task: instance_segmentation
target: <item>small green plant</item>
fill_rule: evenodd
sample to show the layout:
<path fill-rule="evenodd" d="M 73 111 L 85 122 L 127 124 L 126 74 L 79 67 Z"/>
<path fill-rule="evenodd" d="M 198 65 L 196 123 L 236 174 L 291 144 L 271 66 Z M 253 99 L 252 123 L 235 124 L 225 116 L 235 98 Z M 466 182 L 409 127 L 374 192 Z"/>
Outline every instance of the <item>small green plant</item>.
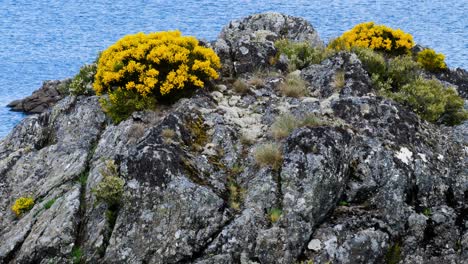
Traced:
<path fill-rule="evenodd" d="M 431 72 L 438 72 L 447 69 L 447 66 L 445 62 L 445 57 L 444 55 L 440 53 L 436 53 L 433 49 L 425 49 L 417 54 L 417 62 L 425 69 Z"/>
<path fill-rule="evenodd" d="M 271 129 L 272 134 L 275 139 L 282 139 L 288 136 L 295 128 L 299 127 L 300 123 L 300 122 L 297 118 L 292 115 L 288 113 L 287 114 L 283 114 L 276 118 L 275 122 L 272 124 Z"/>
<path fill-rule="evenodd" d="M 422 212 L 425 216 L 429 217 L 431 215 L 431 211 L 430 208 L 425 208 Z"/>
<path fill-rule="evenodd" d="M 346 201 L 340 201 L 339 204 L 341 206 L 347 206 L 350 204 Z"/>
<path fill-rule="evenodd" d="M 73 264 L 80 264 L 81 262 L 83 257 L 83 253 L 82 249 L 78 247 L 74 247 L 72 250 L 71 255 L 71 257 Z"/>
<path fill-rule="evenodd" d="M 282 153 L 279 145 L 275 143 L 263 143 L 265 144 L 261 145 L 255 149 L 254 153 L 254 157 L 257 164 L 257 165 L 262 166 L 260 167 L 270 166 L 275 170 L 279 169 L 281 167 L 283 159 Z"/>
<path fill-rule="evenodd" d="M 333 78 L 333 88 L 334 86 L 335 90 L 340 91 L 345 85 L 345 80 L 346 82 L 345 76 L 345 72 L 341 70 L 340 70 L 336 72 Z"/>
<path fill-rule="evenodd" d="M 386 263 L 389 264 L 397 264 L 400 262 L 401 258 L 401 248 L 399 243 L 395 243 L 392 247 L 389 247 L 385 256 Z"/>
<path fill-rule="evenodd" d="M 233 88 L 235 92 L 240 94 L 244 94 L 248 93 L 250 89 L 249 88 L 245 81 L 241 80 L 242 79 L 237 79 L 233 84 Z"/>
<path fill-rule="evenodd" d="M 45 210 L 50 209 L 55 202 L 56 202 L 56 198 L 54 198 L 45 203 L 43 207 L 44 207 Z"/>
<path fill-rule="evenodd" d="M 449 125 L 453 125 L 458 124 L 467 119 L 468 117 L 467 111 L 463 107 L 463 99 L 459 97 L 453 88 L 444 88 L 442 84 L 436 79 L 428 80 L 419 77 L 418 79 L 402 87 L 400 91 L 391 95 L 395 100 L 409 107 L 424 119 L 430 122 L 435 122 L 439 121 Z"/>
<path fill-rule="evenodd" d="M 34 199 L 31 197 L 21 197 L 16 200 L 15 201 L 11 209 L 15 214 L 18 217 L 20 217 L 25 213 L 32 209 L 35 203 L 34 204 Z"/>
<path fill-rule="evenodd" d="M 269 219 L 271 223 L 276 223 L 280 218 L 282 214 L 282 210 L 278 208 L 271 208 L 268 213 Z"/>
<path fill-rule="evenodd" d="M 305 96 L 307 93 L 306 84 L 304 80 L 297 74 L 288 74 L 286 77 L 285 82 L 281 83 L 279 87 L 280 89 L 281 94 L 284 96 L 298 98 Z"/>
<path fill-rule="evenodd" d="M 319 64 L 330 55 L 328 51 L 321 47 L 312 47 L 311 43 L 305 42 L 292 42 L 286 39 L 282 39 L 275 42 L 275 47 L 278 51 L 277 55 L 283 54 L 287 56 L 289 60 L 289 70 L 292 71 L 299 69 L 302 69 L 312 64 Z"/>
<path fill-rule="evenodd" d="M 96 74 L 97 69 L 97 65 L 93 63 L 94 64 L 85 65 L 81 67 L 79 73 L 74 77 L 69 85 L 69 92 L 73 95 L 93 95 L 94 93 L 93 87 L 94 77 Z"/>
<path fill-rule="evenodd" d="M 119 205 L 124 192 L 124 188 L 125 181 L 119 177 L 117 166 L 113 160 L 107 160 L 105 163 L 105 168 L 100 171 L 103 178 L 96 188 L 92 190 L 96 197 L 97 203 L 104 203 L 111 207 Z"/>

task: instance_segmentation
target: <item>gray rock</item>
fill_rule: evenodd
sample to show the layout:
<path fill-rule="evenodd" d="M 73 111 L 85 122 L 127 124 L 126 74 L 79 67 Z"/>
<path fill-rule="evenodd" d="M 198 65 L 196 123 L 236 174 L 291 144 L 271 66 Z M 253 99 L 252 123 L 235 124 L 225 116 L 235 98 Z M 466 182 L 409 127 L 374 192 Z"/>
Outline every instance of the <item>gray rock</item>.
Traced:
<path fill-rule="evenodd" d="M 274 42 L 279 39 L 288 39 L 292 41 L 308 42 L 314 46 L 323 45 L 316 31 L 310 23 L 301 18 L 285 15 L 278 13 L 268 12 L 270 13 L 257 14 L 249 16 L 239 20 L 232 21 L 226 26 L 222 30 L 218 38 L 214 44 L 214 48 L 220 57 L 223 63 L 223 72 L 225 76 L 234 75 L 250 72 L 259 68 L 266 68 L 271 67 L 271 61 L 276 55 L 276 50 L 274 46 Z"/>

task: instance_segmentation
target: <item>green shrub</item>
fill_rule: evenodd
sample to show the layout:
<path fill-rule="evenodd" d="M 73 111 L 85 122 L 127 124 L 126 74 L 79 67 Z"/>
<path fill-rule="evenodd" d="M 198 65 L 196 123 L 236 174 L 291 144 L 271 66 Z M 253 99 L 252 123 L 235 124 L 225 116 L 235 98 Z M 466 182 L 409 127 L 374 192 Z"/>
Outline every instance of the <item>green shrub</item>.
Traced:
<path fill-rule="evenodd" d="M 85 65 L 81 67 L 79 73 L 74 77 L 69 85 L 69 90 L 70 94 L 75 95 L 93 95 L 94 93 L 93 87 L 94 77 L 96 74 L 97 69 L 97 65 L 95 64 L 88 64 L 90 65 Z"/>
<path fill-rule="evenodd" d="M 282 139 L 286 137 L 296 128 L 300 125 L 300 123 L 298 119 L 292 115 L 290 114 L 283 114 L 276 118 L 275 122 L 272 124 L 271 128 L 272 134 L 275 139 Z"/>
<path fill-rule="evenodd" d="M 438 72 L 447 69 L 447 66 L 445 62 L 445 57 L 444 55 L 440 53 L 436 53 L 433 49 L 425 49 L 417 54 L 417 62 L 425 69 L 432 72 Z"/>
<path fill-rule="evenodd" d="M 82 260 L 83 256 L 83 252 L 81 248 L 78 247 L 74 247 L 72 250 L 71 255 L 72 263 L 75 264 L 80 264 Z"/>
<path fill-rule="evenodd" d="M 281 167 L 283 159 L 281 150 L 279 145 L 275 143 L 266 143 L 262 145 L 261 145 L 255 149 L 254 156 L 255 160 L 257 164 L 258 165 L 262 167 L 266 166 L 270 166 L 275 170 L 279 169 Z"/>
<path fill-rule="evenodd" d="M 297 74 L 288 74 L 286 77 L 285 82 L 281 83 L 279 87 L 280 89 L 281 94 L 284 96 L 298 98 L 305 96 L 307 93 L 306 84 L 304 80 Z"/>
<path fill-rule="evenodd" d="M 439 121 L 448 125 L 452 125 L 460 123 L 467 118 L 467 112 L 463 108 L 463 99 L 459 97 L 453 88 L 444 88 L 442 84 L 436 79 L 428 80 L 421 78 L 419 78 L 414 81 L 403 86 L 398 92 L 393 94 L 392 97 L 397 101 L 409 107 L 424 119 L 431 122 L 435 122 Z"/>
<path fill-rule="evenodd" d="M 411 56 L 399 56 L 389 61 L 388 70 L 388 78 L 391 79 L 392 87 L 398 91 L 398 88 L 415 80 L 419 76 L 420 72 L 420 68 L 417 62 L 414 61 Z"/>
<path fill-rule="evenodd" d="M 320 47 L 312 47 L 311 43 L 305 42 L 292 42 L 286 39 L 282 39 L 275 42 L 275 46 L 278 51 L 277 55 L 283 54 L 287 56 L 289 60 L 290 66 L 290 71 L 304 68 L 312 64 L 319 64 L 331 54 L 325 49 Z"/>
<path fill-rule="evenodd" d="M 352 52 L 356 54 L 361 62 L 362 62 L 363 67 L 371 76 L 377 74 L 377 75 L 382 77 L 386 76 L 387 72 L 387 67 L 386 62 L 384 56 L 380 53 L 376 52 L 371 49 L 367 48 L 353 47 Z"/>
<path fill-rule="evenodd" d="M 140 111 L 148 109 L 156 109 L 157 102 L 155 98 L 147 96 L 143 97 L 138 94 L 134 91 L 118 88 L 111 94 L 109 94 L 109 97 L 102 96 L 99 100 L 102 108 L 105 113 L 112 119 L 114 123 L 118 123 L 128 118 L 132 113 L 136 111 Z"/>
<path fill-rule="evenodd" d="M 113 160 L 107 160 L 106 163 L 106 167 L 100 171 L 103 178 L 96 188 L 92 190 L 96 197 L 97 203 L 104 203 L 111 207 L 119 205 L 124 192 L 124 188 L 125 181 L 119 177 L 117 167 Z"/>
<path fill-rule="evenodd" d="M 220 68 L 220 59 L 212 49 L 202 46 L 195 37 L 184 36 L 178 31 L 170 31 L 145 34 L 141 33 L 125 36 L 100 54 L 93 87 L 97 95 L 108 93 L 109 97 L 101 101 L 106 112 L 116 121 L 120 121 L 130 115 L 133 111 L 152 106 L 157 101 L 172 102 L 181 97 L 189 95 L 197 88 L 203 88 L 208 80 L 219 78 L 216 70 Z"/>

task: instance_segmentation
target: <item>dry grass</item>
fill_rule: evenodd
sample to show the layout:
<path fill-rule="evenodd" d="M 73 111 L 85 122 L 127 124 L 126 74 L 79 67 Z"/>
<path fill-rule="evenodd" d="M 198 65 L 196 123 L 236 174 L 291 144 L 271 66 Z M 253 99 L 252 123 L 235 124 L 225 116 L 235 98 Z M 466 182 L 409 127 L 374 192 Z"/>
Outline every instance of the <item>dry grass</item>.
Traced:
<path fill-rule="evenodd" d="M 250 146 L 254 143 L 254 139 L 249 136 L 245 134 L 242 134 L 240 138 L 240 140 L 241 144 L 246 146 Z"/>
<path fill-rule="evenodd" d="M 168 142 L 172 140 L 175 136 L 175 131 L 171 129 L 167 128 L 166 128 L 161 131 L 161 137 L 163 137 L 164 141 Z"/>
<path fill-rule="evenodd" d="M 144 125 L 139 123 L 136 123 L 132 125 L 127 135 L 129 139 L 136 140 L 142 137 L 144 137 L 143 136 L 145 132 L 145 127 Z"/>
<path fill-rule="evenodd" d="M 270 166 L 273 168 L 272 169 L 276 170 L 280 168 L 282 164 L 283 158 L 280 145 L 275 143 L 266 143 L 262 145 L 261 145 L 255 149 L 254 156 L 255 160 L 257 164 L 258 165 L 262 167 Z"/>
<path fill-rule="evenodd" d="M 320 126 L 324 124 L 323 120 L 322 120 L 315 114 L 309 113 L 304 116 L 301 121 L 301 126 L 305 126 L 312 127 Z"/>
<path fill-rule="evenodd" d="M 282 139 L 286 137 L 296 128 L 300 125 L 300 123 L 298 119 L 292 115 L 288 113 L 289 114 L 285 114 L 278 116 L 273 124 L 272 123 L 271 130 L 272 136 L 276 139 Z"/>
<path fill-rule="evenodd" d="M 280 86 L 280 91 L 283 96 L 298 98 L 305 96 L 307 93 L 306 84 L 305 82 L 299 75 L 295 74 L 288 74 L 286 78 L 285 82 L 281 83 Z"/>
<path fill-rule="evenodd" d="M 335 73 L 333 83 L 334 88 L 339 91 L 340 90 L 345 86 L 345 72 L 340 70 Z"/>
<path fill-rule="evenodd" d="M 246 94 L 250 90 L 247 84 L 244 80 L 238 79 L 233 83 L 233 88 L 236 93 L 242 94 Z"/>

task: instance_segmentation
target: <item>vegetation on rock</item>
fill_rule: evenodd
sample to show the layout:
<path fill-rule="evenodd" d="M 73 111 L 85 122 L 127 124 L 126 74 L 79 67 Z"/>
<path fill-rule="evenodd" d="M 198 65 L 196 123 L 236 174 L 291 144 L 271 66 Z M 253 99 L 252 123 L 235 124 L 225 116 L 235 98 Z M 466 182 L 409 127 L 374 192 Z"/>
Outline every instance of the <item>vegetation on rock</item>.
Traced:
<path fill-rule="evenodd" d="M 105 203 L 110 207 L 115 206 L 120 204 L 123 195 L 124 189 L 123 189 L 125 182 L 121 177 L 120 179 L 118 172 L 116 164 L 113 160 L 107 160 L 105 168 L 101 170 L 101 174 L 103 177 L 101 181 L 96 188 L 92 190 L 96 197 L 97 203 Z"/>
<path fill-rule="evenodd" d="M 30 210 L 31 210 L 35 203 L 34 204 L 34 199 L 30 197 L 19 197 L 14 203 L 14 204 L 11 209 L 15 214 L 17 217 L 21 217 L 22 215 Z"/>
<path fill-rule="evenodd" d="M 293 71 L 298 69 L 302 69 L 312 64 L 319 64 L 331 54 L 325 48 L 317 47 L 313 47 L 310 43 L 306 42 L 293 42 L 286 39 L 282 39 L 275 42 L 275 47 L 278 51 L 277 56 L 279 56 L 282 54 L 286 55 L 289 60 L 289 71 Z"/>
<path fill-rule="evenodd" d="M 106 93 L 110 94 L 108 98 L 104 97 L 101 101 L 104 110 L 117 122 L 126 118 L 134 111 L 154 107 L 156 100 L 163 100 L 171 101 L 198 88 L 204 87 L 205 83 L 212 78 L 218 78 L 217 70 L 220 66 L 220 59 L 212 49 L 200 45 L 196 38 L 188 36 L 182 36 L 179 31 L 169 31 L 146 34 L 142 33 L 125 36 L 102 53 L 99 59 L 94 84 L 94 90 L 99 95 Z"/>
<path fill-rule="evenodd" d="M 445 62 L 445 57 L 444 55 L 440 53 L 436 53 L 433 49 L 424 49 L 424 50 L 418 53 L 417 56 L 417 62 L 425 69 L 431 72 L 437 72 L 448 69 L 447 68 L 447 66 Z"/>

